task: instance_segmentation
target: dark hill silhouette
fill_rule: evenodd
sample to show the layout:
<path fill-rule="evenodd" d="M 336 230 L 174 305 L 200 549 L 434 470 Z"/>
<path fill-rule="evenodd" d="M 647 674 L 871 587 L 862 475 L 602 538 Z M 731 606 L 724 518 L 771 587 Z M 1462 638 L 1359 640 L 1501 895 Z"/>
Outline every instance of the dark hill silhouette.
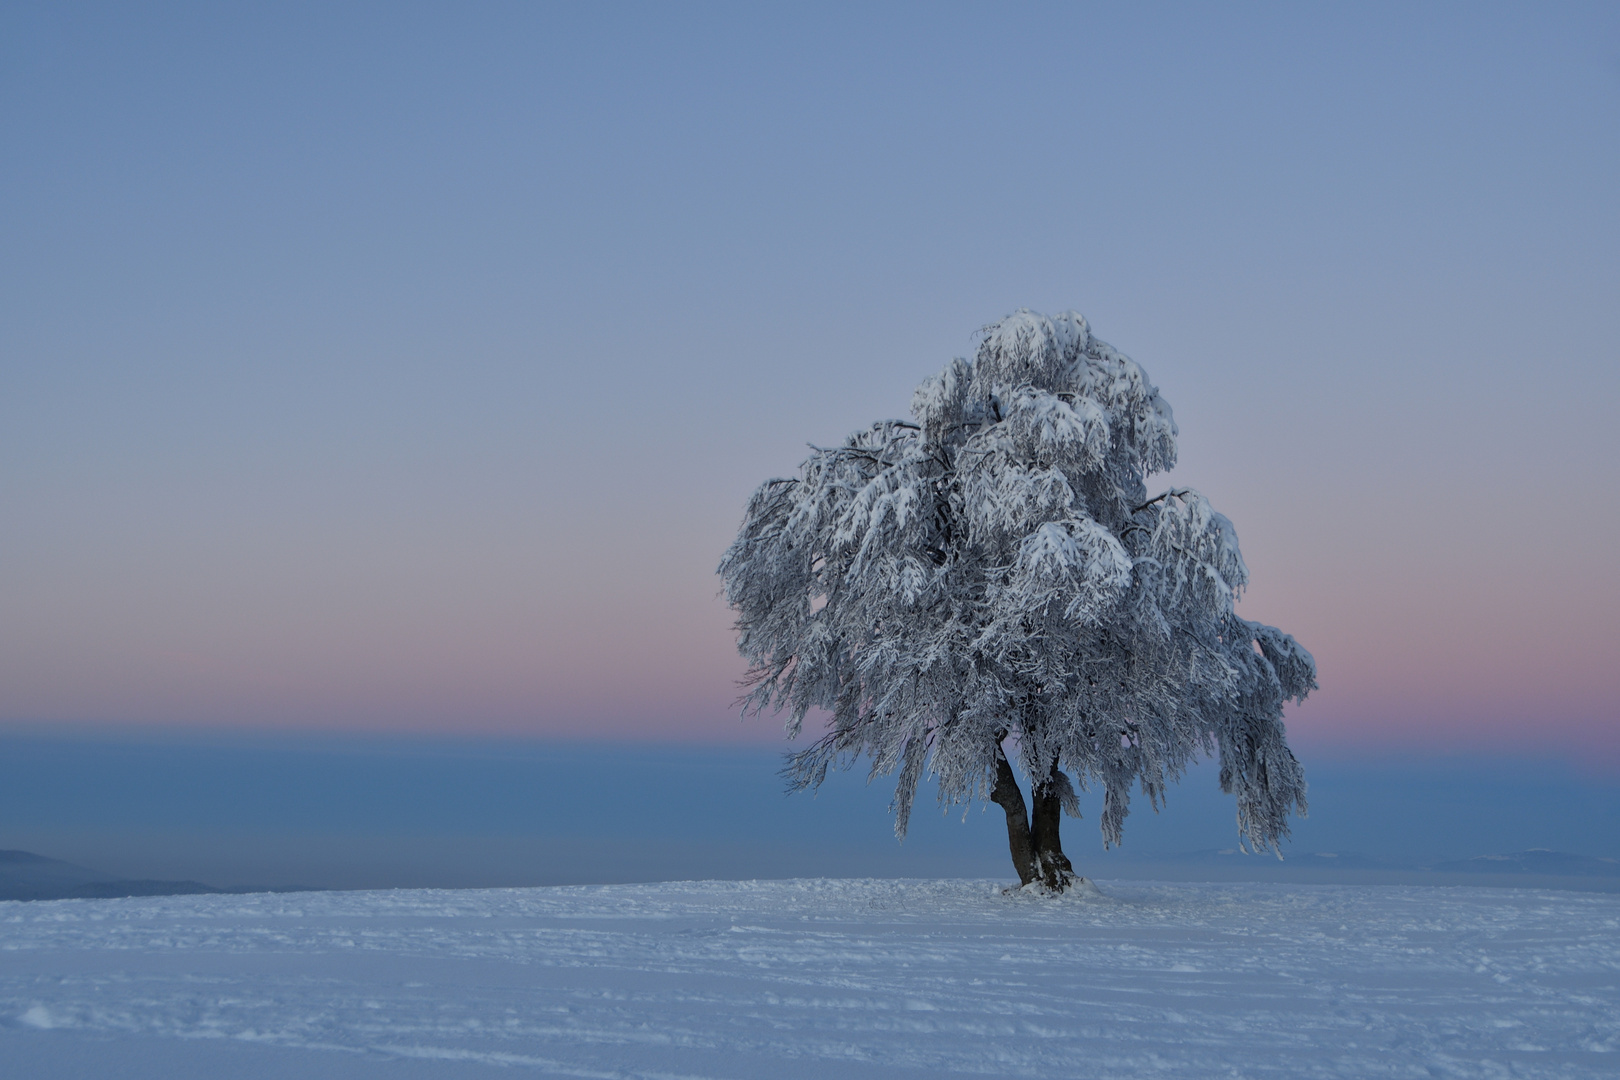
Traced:
<path fill-rule="evenodd" d="M 24 851 L 0 849 L 0 900 L 38 900 L 127 897 L 214 893 L 224 891 L 195 881 L 175 881 L 120 878 L 114 875 Z"/>

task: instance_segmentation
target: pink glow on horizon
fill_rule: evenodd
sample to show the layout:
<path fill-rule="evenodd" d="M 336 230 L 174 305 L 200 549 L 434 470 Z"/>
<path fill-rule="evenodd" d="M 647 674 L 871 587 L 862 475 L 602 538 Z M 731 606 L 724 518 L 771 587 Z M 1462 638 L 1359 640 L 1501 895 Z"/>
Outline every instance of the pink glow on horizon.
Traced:
<path fill-rule="evenodd" d="M 497 540 L 465 532 L 417 533 L 413 543 L 337 545 L 246 553 L 221 562 L 213 552 L 250 544 L 249 534 L 219 536 L 198 547 L 148 545 L 136 574 L 117 562 L 87 567 L 43 550 L 30 583 L 12 589 L 0 667 L 6 698 L 0 721 L 84 721 L 517 735 L 549 738 L 778 743 L 779 717 L 740 718 L 734 703 L 743 669 L 712 568 L 740 509 L 742 494 L 670 513 L 657 543 L 607 510 L 582 510 L 596 527 L 574 539 L 519 526 Z M 1392 551 L 1342 540 L 1368 512 L 1342 500 L 1282 509 L 1271 490 L 1231 489 L 1217 479 L 1210 496 L 1236 520 L 1254 580 L 1238 612 L 1294 633 L 1318 659 L 1322 688 L 1289 715 L 1291 738 L 1309 752 L 1360 752 L 1401 747 L 1499 754 L 1531 752 L 1620 769 L 1620 671 L 1606 614 L 1620 603 L 1620 585 L 1567 570 L 1604 562 L 1598 551 L 1504 576 L 1491 567 L 1513 564 L 1512 544 L 1459 553 L 1439 538 Z"/>

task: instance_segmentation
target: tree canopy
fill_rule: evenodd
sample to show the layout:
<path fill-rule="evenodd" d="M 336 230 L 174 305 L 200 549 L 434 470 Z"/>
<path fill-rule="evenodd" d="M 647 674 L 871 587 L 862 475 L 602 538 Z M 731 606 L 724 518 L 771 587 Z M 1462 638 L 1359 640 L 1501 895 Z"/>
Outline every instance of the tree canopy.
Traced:
<path fill-rule="evenodd" d="M 994 796 L 1007 737 L 1035 792 L 1078 814 L 1074 785 L 1102 788 L 1101 831 L 1105 844 L 1119 843 L 1134 786 L 1158 807 L 1166 789 L 1201 754 L 1219 755 L 1221 786 L 1236 797 L 1239 835 L 1260 848 L 1276 848 L 1292 810 L 1305 810 L 1304 774 L 1284 739 L 1283 706 L 1316 688 L 1314 660 L 1290 635 L 1236 615 L 1233 604 L 1249 579 L 1234 529 L 1197 491 L 1176 487 L 1149 497 L 1145 478 L 1175 465 L 1177 428 L 1170 408 L 1139 365 L 1092 335 L 1085 319 L 1072 312 L 1051 318 L 1024 309 L 984 329 L 974 360 L 955 359 L 916 389 L 910 421 L 882 420 L 832 448 L 815 448 L 794 478 L 768 480 L 752 496 L 737 538 L 719 565 L 727 599 L 736 611 L 740 651 L 749 662 L 747 709 L 785 708 L 791 737 L 813 709 L 829 713 L 827 734 L 789 759 L 792 784 L 808 788 L 865 755 L 873 776 L 898 772 L 893 808 L 903 837 L 920 780 L 932 773 L 947 804 Z"/>

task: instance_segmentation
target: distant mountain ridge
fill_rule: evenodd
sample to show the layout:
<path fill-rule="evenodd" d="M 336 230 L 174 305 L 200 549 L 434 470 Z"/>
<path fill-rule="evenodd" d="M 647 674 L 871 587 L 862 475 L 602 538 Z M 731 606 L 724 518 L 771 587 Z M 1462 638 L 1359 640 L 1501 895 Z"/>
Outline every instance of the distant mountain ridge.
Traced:
<path fill-rule="evenodd" d="M 104 899 L 125 897 L 217 893 L 224 891 L 198 882 L 123 878 L 104 872 L 20 850 L 0 850 L 0 900 Z"/>
<path fill-rule="evenodd" d="M 1620 859 L 1579 855 L 1547 849 L 1530 849 L 1515 853 L 1478 856 L 1470 859 L 1438 863 L 1431 868 L 1437 871 L 1500 874 L 1513 873 L 1565 876 L 1620 877 Z"/>

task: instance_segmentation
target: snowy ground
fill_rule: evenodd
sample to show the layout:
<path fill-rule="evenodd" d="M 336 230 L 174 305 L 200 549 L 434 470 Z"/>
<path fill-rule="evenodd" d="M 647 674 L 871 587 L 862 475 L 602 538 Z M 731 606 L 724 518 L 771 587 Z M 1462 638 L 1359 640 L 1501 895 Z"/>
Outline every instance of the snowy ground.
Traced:
<path fill-rule="evenodd" d="M 1062 1077 L 1611 1077 L 1620 1074 L 1620 895 L 1509 889 L 1102 882 L 1103 896 L 1049 901 L 1003 895 L 988 881 L 809 880 L 465 891 L 400 891 L 0 903 L 0 1074 L 8 1077 L 448 1077 L 526 1074 L 580 1077 L 935 1077 L 943 1075 Z"/>

